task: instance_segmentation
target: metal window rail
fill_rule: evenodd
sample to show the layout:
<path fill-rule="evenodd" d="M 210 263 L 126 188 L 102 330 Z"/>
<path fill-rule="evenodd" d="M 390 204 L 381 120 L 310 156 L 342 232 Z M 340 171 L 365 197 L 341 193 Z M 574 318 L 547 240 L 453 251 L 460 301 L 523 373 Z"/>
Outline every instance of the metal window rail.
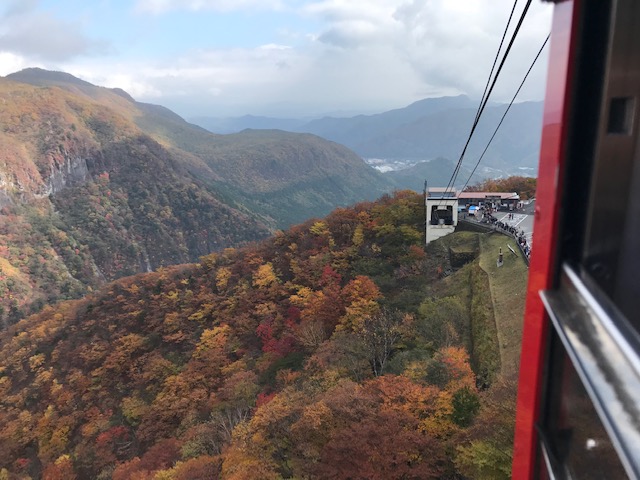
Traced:
<path fill-rule="evenodd" d="M 630 478 L 640 478 L 640 337 L 614 305 L 585 274 L 580 274 L 566 263 L 562 268 L 560 286 L 557 290 L 541 292 L 542 300 L 554 326 L 575 368 L 626 471 Z"/>

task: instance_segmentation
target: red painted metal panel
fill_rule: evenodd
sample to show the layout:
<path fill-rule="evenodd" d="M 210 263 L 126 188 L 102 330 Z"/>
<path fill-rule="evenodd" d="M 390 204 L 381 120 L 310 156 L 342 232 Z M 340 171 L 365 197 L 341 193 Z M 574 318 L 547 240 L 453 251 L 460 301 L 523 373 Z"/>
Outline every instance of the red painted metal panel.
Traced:
<path fill-rule="evenodd" d="M 570 111 L 573 50 L 575 46 L 578 0 L 570 0 L 555 5 L 553 19 L 545 101 L 534 227 L 534 246 L 531 257 L 523 333 L 517 406 L 512 479 L 534 478 L 537 462 L 537 435 L 534 426 L 538 419 L 549 322 L 539 295 L 539 291 L 551 288 L 556 266 L 556 252 L 562 183 L 562 165 Z"/>

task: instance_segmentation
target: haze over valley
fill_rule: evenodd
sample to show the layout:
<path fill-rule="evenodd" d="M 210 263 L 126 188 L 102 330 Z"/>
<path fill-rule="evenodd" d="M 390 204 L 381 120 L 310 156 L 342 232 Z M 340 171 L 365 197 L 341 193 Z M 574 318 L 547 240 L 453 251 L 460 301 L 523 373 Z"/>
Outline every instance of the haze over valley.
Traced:
<path fill-rule="evenodd" d="M 370 165 L 383 172 L 398 171 L 437 159 L 458 160 L 478 106 L 478 101 L 462 96 L 424 99 L 402 108 L 371 115 L 360 115 L 349 117 L 326 117 L 310 120 L 281 119 L 275 118 L 247 116 L 231 118 L 196 117 L 193 122 L 215 133 L 231 133 L 249 129 L 276 129 L 311 133 L 347 146 L 363 158 Z M 513 175 L 536 176 L 542 120 L 542 102 L 525 102 L 512 105 L 504 125 L 498 132 L 486 154 L 475 180 Z M 469 173 L 484 150 L 507 106 L 499 104 L 491 104 L 487 108 L 467 151 L 465 164 Z M 434 184 L 441 184 L 443 175 L 436 168 L 421 165 L 426 177 L 434 176 Z M 399 186 L 413 188 L 400 182 Z"/>

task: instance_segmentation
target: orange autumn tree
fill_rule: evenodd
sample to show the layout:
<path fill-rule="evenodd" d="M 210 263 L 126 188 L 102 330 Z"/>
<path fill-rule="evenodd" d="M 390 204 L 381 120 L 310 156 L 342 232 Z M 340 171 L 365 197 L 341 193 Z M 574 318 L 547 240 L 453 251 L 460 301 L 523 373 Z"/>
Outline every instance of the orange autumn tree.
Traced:
<path fill-rule="evenodd" d="M 72 461 L 69 455 L 63 455 L 47 466 L 42 474 L 42 480 L 75 480 L 78 478 L 74 469 Z"/>
<path fill-rule="evenodd" d="M 364 324 L 365 319 L 371 317 L 379 312 L 379 306 L 378 301 L 382 296 L 379 289 L 375 283 L 367 276 L 359 275 L 348 283 L 343 289 L 342 293 L 347 300 L 346 313 L 340 320 L 340 324 L 338 328 L 345 331 L 358 331 L 362 329 Z"/>
<path fill-rule="evenodd" d="M 272 401 L 258 409 L 254 417 L 246 424 L 237 428 L 223 464 L 223 478 L 251 478 L 251 471 L 260 471 L 268 478 L 291 477 L 318 478 L 398 479 L 413 478 L 438 478 L 453 467 L 446 457 L 443 445 L 421 428 L 421 419 L 436 412 L 439 391 L 436 387 L 419 385 L 402 376 L 382 376 L 360 385 L 344 379 L 328 389 L 287 389 L 276 396 Z"/>

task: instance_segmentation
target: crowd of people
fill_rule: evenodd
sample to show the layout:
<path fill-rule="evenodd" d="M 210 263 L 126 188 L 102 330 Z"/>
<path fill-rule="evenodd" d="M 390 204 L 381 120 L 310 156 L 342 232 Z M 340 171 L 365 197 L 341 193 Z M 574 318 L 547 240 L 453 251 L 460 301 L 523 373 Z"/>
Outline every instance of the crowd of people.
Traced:
<path fill-rule="evenodd" d="M 493 225 L 494 229 L 500 230 L 504 233 L 511 235 L 517 242 L 521 250 L 527 259 L 529 261 L 531 250 L 531 246 L 527 240 L 524 231 L 497 219 L 491 212 L 484 212 L 482 221 Z M 513 213 L 510 213 L 508 218 L 513 219 Z"/>

